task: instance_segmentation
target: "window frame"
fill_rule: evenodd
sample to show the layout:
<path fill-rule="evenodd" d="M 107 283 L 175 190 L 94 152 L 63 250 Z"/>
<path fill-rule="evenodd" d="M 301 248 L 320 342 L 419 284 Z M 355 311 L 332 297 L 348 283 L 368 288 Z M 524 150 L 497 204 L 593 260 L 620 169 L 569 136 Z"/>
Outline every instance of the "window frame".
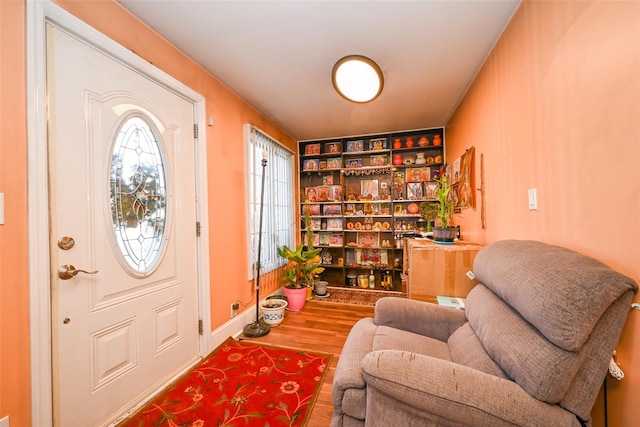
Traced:
<path fill-rule="evenodd" d="M 264 274 L 274 270 L 286 264 L 286 260 L 278 256 L 277 248 L 285 245 L 292 246 L 295 242 L 295 217 L 294 213 L 295 199 L 295 153 L 275 139 L 257 127 L 250 124 L 245 124 L 245 145 L 247 194 L 247 257 L 248 279 L 252 281 L 255 277 L 257 256 L 261 182 L 263 170 L 265 174 L 261 257 L 260 273 Z M 263 153 L 266 149 L 267 155 L 267 165 L 264 169 L 262 165 Z"/>

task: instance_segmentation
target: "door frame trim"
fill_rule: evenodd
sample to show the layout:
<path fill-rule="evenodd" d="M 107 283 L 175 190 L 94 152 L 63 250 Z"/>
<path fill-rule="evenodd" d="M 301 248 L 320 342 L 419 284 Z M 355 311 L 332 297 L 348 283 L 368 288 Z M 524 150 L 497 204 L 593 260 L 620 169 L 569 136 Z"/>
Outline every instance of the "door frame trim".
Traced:
<path fill-rule="evenodd" d="M 196 217 L 204 231 L 197 240 L 198 284 L 198 308 L 204 331 L 211 331 L 210 283 L 209 244 L 206 133 L 206 103 L 204 97 L 58 6 L 48 1 L 26 1 L 27 11 L 27 114 L 28 146 L 28 218 L 30 325 L 31 399 L 32 424 L 45 427 L 53 425 L 52 340 L 49 214 L 46 94 L 46 42 L 45 25 L 49 23 L 73 34 L 105 52 L 115 59 L 157 82 L 194 104 L 194 117 L 200 133 L 195 140 L 195 162 L 197 206 Z M 205 332 L 199 336 L 199 354 L 202 358 L 212 350 L 210 334 Z"/>

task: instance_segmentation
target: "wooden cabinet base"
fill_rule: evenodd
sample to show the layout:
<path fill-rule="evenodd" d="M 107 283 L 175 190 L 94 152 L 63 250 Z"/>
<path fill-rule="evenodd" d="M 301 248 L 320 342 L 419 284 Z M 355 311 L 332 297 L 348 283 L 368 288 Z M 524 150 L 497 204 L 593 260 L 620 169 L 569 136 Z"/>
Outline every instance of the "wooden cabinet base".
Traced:
<path fill-rule="evenodd" d="M 459 242 L 447 245 L 438 244 L 426 239 L 406 239 L 405 246 L 405 271 L 408 271 L 407 278 L 407 289 L 409 298 L 424 301 L 433 301 L 435 296 L 442 295 L 457 297 L 466 297 L 477 281 L 468 277 L 467 272 L 472 270 L 475 256 L 482 246 L 474 243 Z"/>

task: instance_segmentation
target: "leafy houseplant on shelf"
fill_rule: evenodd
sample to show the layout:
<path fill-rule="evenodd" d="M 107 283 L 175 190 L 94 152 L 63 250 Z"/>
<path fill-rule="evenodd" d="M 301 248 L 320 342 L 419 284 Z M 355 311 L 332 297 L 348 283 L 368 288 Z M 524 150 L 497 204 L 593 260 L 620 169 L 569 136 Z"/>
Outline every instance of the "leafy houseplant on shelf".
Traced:
<path fill-rule="evenodd" d="M 439 207 L 436 216 L 439 225 L 433 228 L 433 237 L 435 241 L 446 242 L 453 242 L 457 233 L 457 228 L 453 226 L 453 219 L 452 219 L 454 204 L 453 198 L 451 192 L 451 186 L 445 173 L 438 181 L 439 185 L 437 192 L 437 198 L 439 203 Z"/>
<path fill-rule="evenodd" d="M 288 262 L 284 269 L 284 275 L 281 281 L 285 283 L 284 292 L 287 297 L 289 311 L 298 311 L 302 309 L 307 298 L 307 289 L 312 287 L 316 276 L 324 271 L 324 268 L 320 266 L 321 262 L 320 252 L 321 248 L 313 249 L 313 232 L 310 227 L 311 222 L 308 210 L 305 210 L 306 244 L 307 248 L 305 251 L 305 244 L 301 243 L 294 251 L 285 245 L 278 249 L 278 254 L 282 257 L 288 260 Z"/>
<path fill-rule="evenodd" d="M 434 201 L 426 201 L 421 203 L 419 209 L 419 213 L 426 223 L 424 232 L 433 232 L 433 222 L 435 221 L 437 214 L 439 210 L 439 203 Z"/>

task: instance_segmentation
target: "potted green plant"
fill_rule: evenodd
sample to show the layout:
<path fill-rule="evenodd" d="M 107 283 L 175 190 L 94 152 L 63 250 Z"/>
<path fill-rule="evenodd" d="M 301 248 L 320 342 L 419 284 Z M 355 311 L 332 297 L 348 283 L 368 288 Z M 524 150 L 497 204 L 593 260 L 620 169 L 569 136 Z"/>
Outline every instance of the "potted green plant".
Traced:
<path fill-rule="evenodd" d="M 272 298 L 261 302 L 260 306 L 262 309 L 263 321 L 271 327 L 277 326 L 283 321 L 285 309 L 287 308 L 288 302 L 283 299 Z"/>
<path fill-rule="evenodd" d="M 424 219 L 425 223 L 425 230 L 420 230 L 427 232 L 433 232 L 433 222 L 435 221 L 439 208 L 439 203 L 432 201 L 425 201 L 420 204 L 419 210 L 420 216 Z"/>
<path fill-rule="evenodd" d="M 281 280 L 285 283 L 284 292 L 288 302 L 288 309 L 292 311 L 298 311 L 302 309 L 306 300 L 307 288 L 312 286 L 316 275 L 320 274 L 325 269 L 320 266 L 321 260 L 320 256 L 321 248 L 310 250 L 305 250 L 302 242 L 294 251 L 286 245 L 278 249 L 279 255 L 289 261 L 284 269 L 284 275 Z"/>
<path fill-rule="evenodd" d="M 439 186 L 437 192 L 437 198 L 439 205 L 436 215 L 438 221 L 437 226 L 433 228 L 433 236 L 435 241 L 446 242 L 453 242 L 457 233 L 457 228 L 453 226 L 453 213 L 454 203 L 451 191 L 451 186 L 445 173 L 438 181 Z"/>
<path fill-rule="evenodd" d="M 320 266 L 322 261 L 320 255 L 322 248 L 313 249 L 313 231 L 311 228 L 311 219 L 308 209 L 305 209 L 305 213 L 304 217 L 306 232 L 306 251 L 305 248 L 305 243 L 301 243 L 294 251 L 285 245 L 281 248 L 278 248 L 278 254 L 282 257 L 288 260 L 288 262 L 284 269 L 284 275 L 280 281 L 285 282 L 284 293 L 287 298 L 289 311 L 298 311 L 302 309 L 307 298 L 307 290 L 312 288 L 316 276 L 323 272 L 324 268 Z"/>

